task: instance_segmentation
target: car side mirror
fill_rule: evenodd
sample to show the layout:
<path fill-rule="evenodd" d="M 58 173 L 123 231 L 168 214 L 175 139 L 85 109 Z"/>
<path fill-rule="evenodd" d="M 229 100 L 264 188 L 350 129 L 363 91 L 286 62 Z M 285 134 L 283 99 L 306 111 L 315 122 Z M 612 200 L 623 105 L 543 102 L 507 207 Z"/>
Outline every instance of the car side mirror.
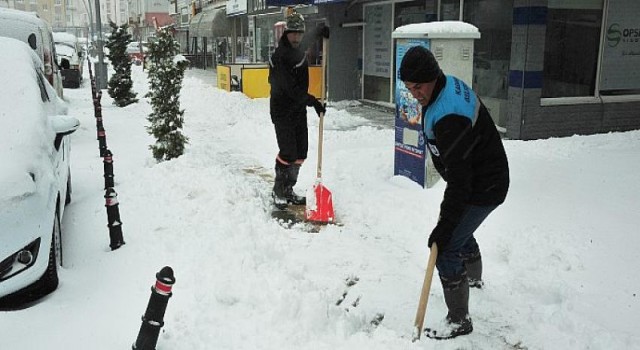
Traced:
<path fill-rule="evenodd" d="M 64 115 L 58 115 L 50 117 L 51 124 L 53 129 L 56 134 L 54 141 L 54 146 L 56 150 L 59 150 L 61 144 L 64 136 L 68 135 L 76 131 L 80 124 L 79 120 L 77 118 Z"/>
<path fill-rule="evenodd" d="M 50 116 L 51 124 L 53 129 L 56 134 L 61 134 L 61 136 L 65 136 L 70 134 L 76 131 L 80 124 L 79 120 L 74 117 L 63 115 Z"/>

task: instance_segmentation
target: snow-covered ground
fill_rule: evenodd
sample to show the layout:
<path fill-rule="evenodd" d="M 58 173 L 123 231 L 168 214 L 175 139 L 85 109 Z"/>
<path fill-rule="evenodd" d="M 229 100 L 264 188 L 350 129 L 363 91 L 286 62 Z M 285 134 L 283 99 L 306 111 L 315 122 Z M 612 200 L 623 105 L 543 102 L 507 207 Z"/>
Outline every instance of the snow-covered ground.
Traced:
<path fill-rule="evenodd" d="M 299 227 L 285 229 L 270 217 L 271 174 L 277 149 L 266 99 L 250 100 L 240 93 L 226 93 L 193 77 L 186 77 L 181 95 L 185 116 L 185 134 L 191 139 L 184 157 L 157 165 L 148 147 L 153 141 L 145 129 L 151 108 L 142 96 L 147 90 L 145 72 L 133 66 L 134 88 L 141 102 L 121 109 L 113 105 L 105 90 L 102 105 L 108 145 L 114 155 L 114 171 L 126 246 L 110 251 L 103 187 L 103 164 L 99 155 L 89 83 L 77 90 L 65 89 L 71 115 L 81 119 L 82 126 L 72 137 L 73 202 L 68 206 L 63 222 L 65 263 L 58 290 L 30 308 L 0 313 L 0 349 L 54 350 L 85 349 L 129 349 L 137 336 L 156 273 L 165 265 L 174 268 L 176 280 L 156 349 L 432 349 L 638 349 L 639 296 L 640 196 L 640 131 L 533 141 L 505 141 L 512 181 L 509 196 L 476 233 L 484 258 L 486 288 L 471 291 L 470 309 L 475 329 L 471 335 L 441 342 L 425 339 L 412 344 L 411 333 L 428 256 L 427 237 L 436 221 L 445 182 L 427 191 L 405 178 L 393 176 L 393 130 L 374 127 L 365 119 L 330 107 L 325 120 L 323 167 L 323 183 L 333 191 L 335 210 L 342 226 L 328 226 L 315 235 Z M 312 187 L 316 174 L 318 120 L 309 108 L 310 152 L 296 188 L 299 193 Z M 434 278 L 424 326 L 437 323 L 446 313 L 439 279 Z M 339 306 L 334 305 L 346 288 L 345 279 L 358 277 L 359 282 L 348 290 L 346 300 Z M 380 312 L 385 316 L 377 329 L 368 323 Z"/>

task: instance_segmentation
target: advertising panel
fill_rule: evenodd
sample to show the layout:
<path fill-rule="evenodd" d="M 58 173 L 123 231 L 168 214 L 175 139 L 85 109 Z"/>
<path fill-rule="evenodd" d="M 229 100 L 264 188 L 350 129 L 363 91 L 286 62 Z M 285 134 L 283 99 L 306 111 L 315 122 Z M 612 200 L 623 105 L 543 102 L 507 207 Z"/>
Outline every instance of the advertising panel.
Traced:
<path fill-rule="evenodd" d="M 426 175 L 428 154 L 426 152 L 424 135 L 422 129 L 422 107 L 417 100 L 413 97 L 399 77 L 399 68 L 400 64 L 396 64 L 396 83 L 395 95 L 396 107 L 395 130 L 395 138 L 394 175 L 400 175 L 405 176 L 423 186 L 427 186 L 427 182 Z M 408 49 L 413 46 L 421 45 L 428 49 L 430 48 L 430 40 L 426 39 L 396 39 L 396 62 L 400 63 Z"/>
<path fill-rule="evenodd" d="M 635 90 L 640 89 L 640 44 L 640 22 L 638 14 L 640 14 L 640 1 L 634 0 L 609 1 L 606 17 L 605 39 L 603 50 L 600 84 L 600 91 L 621 90 Z"/>

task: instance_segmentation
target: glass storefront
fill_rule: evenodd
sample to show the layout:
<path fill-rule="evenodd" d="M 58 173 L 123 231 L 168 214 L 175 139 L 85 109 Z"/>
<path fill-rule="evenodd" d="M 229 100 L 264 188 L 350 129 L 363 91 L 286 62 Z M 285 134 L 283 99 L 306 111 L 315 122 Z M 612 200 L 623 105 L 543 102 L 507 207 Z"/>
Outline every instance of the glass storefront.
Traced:
<path fill-rule="evenodd" d="M 283 13 L 273 13 L 275 14 L 259 15 L 254 17 L 255 47 L 255 61 L 264 63 L 268 62 L 271 55 L 275 50 L 279 38 L 276 38 L 276 32 L 273 28 L 277 22 L 283 21 Z M 305 16 L 306 35 L 304 37 L 302 45 L 307 51 L 308 65 L 319 65 L 321 62 L 322 42 L 321 38 L 316 41 L 312 33 L 316 32 L 315 27 L 324 23 L 310 16 Z M 246 49 L 249 50 L 249 44 Z"/>
<path fill-rule="evenodd" d="M 255 61 L 265 63 L 269 61 L 269 58 L 275 49 L 276 43 L 274 28 L 275 23 L 283 20 L 283 13 L 273 13 L 275 14 L 270 14 L 255 16 L 254 22 L 255 28 Z"/>
<path fill-rule="evenodd" d="M 481 98 L 483 102 L 489 110 L 495 123 L 503 127 L 506 123 L 508 108 L 508 78 L 510 66 L 512 35 L 513 11 L 513 0 L 465 0 L 463 7 L 463 20 L 477 27 L 481 34 L 480 39 L 474 41 L 474 58 L 473 81 L 472 87 Z"/>
<path fill-rule="evenodd" d="M 550 0 L 548 6 L 542 93 L 543 98 L 585 97 L 619 95 L 636 95 L 640 94 L 640 55 L 640 27 L 636 18 L 640 12 L 640 2 L 632 0 L 609 1 L 605 11 L 604 0 Z"/>
<path fill-rule="evenodd" d="M 437 20 L 437 0 L 426 0 L 428 1 L 414 2 L 410 2 L 396 3 L 394 9 L 394 16 L 393 29 L 397 28 L 401 26 L 415 23 L 432 22 Z M 396 55 L 393 55 L 394 67 L 396 67 L 401 63 L 396 61 Z M 393 52 L 397 52 L 394 45 Z M 395 102 L 395 93 L 392 102 Z"/>
<path fill-rule="evenodd" d="M 363 80 L 363 98 L 367 100 L 378 101 L 387 103 L 391 101 L 391 64 L 392 54 L 391 49 L 392 17 L 393 3 L 364 6 L 364 18 L 366 24 L 364 28 L 364 45 Z"/>
<path fill-rule="evenodd" d="M 603 0 L 550 0 L 548 4 L 544 59 L 542 98 L 563 97 L 594 96 L 595 90 L 603 8 Z"/>
<path fill-rule="evenodd" d="M 440 21 L 451 20 L 460 20 L 460 0 L 440 0 Z"/>
<path fill-rule="evenodd" d="M 428 0 L 372 5 L 364 6 L 364 16 L 366 24 L 363 33 L 365 59 L 363 66 L 363 99 L 381 102 L 393 102 L 392 90 L 391 60 L 395 60 L 390 51 L 394 50 L 390 33 L 396 28 L 407 24 L 436 21 L 439 16 L 441 20 L 460 20 L 460 3 L 462 3 L 462 20 L 478 27 L 482 37 L 474 42 L 474 61 L 473 88 L 483 99 L 498 124 L 504 125 L 507 113 L 508 87 L 508 79 L 511 50 L 513 0 L 435 0 Z M 400 63 L 394 61 L 392 66 L 396 66 Z M 388 20 L 392 15 L 393 23 Z"/>

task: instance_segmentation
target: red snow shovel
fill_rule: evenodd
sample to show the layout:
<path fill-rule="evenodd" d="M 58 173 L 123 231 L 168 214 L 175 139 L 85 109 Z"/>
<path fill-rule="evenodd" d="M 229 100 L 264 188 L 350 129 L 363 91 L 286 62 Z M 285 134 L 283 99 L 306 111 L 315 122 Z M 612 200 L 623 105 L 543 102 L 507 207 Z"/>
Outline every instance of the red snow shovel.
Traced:
<path fill-rule="evenodd" d="M 322 156 L 323 134 L 323 125 L 324 113 L 320 113 L 319 118 L 318 155 L 317 168 L 317 178 L 313 189 L 314 195 L 312 200 L 307 200 L 307 207 L 305 213 L 306 220 L 318 223 L 335 223 L 335 216 L 333 207 L 331 191 L 322 184 Z M 326 68 L 328 57 L 328 30 L 327 35 L 323 37 L 322 73 L 323 78 L 321 91 L 322 103 L 325 99 L 326 89 L 325 83 L 326 79 Z"/>
<path fill-rule="evenodd" d="M 438 249 L 436 243 L 432 243 L 431 249 L 426 272 L 420 297 L 419 304 L 414 324 L 414 329 L 412 337 L 412 343 L 420 339 L 422 331 L 424 321 L 426 313 L 426 309 L 430 291 L 433 274 L 438 253 Z"/>

